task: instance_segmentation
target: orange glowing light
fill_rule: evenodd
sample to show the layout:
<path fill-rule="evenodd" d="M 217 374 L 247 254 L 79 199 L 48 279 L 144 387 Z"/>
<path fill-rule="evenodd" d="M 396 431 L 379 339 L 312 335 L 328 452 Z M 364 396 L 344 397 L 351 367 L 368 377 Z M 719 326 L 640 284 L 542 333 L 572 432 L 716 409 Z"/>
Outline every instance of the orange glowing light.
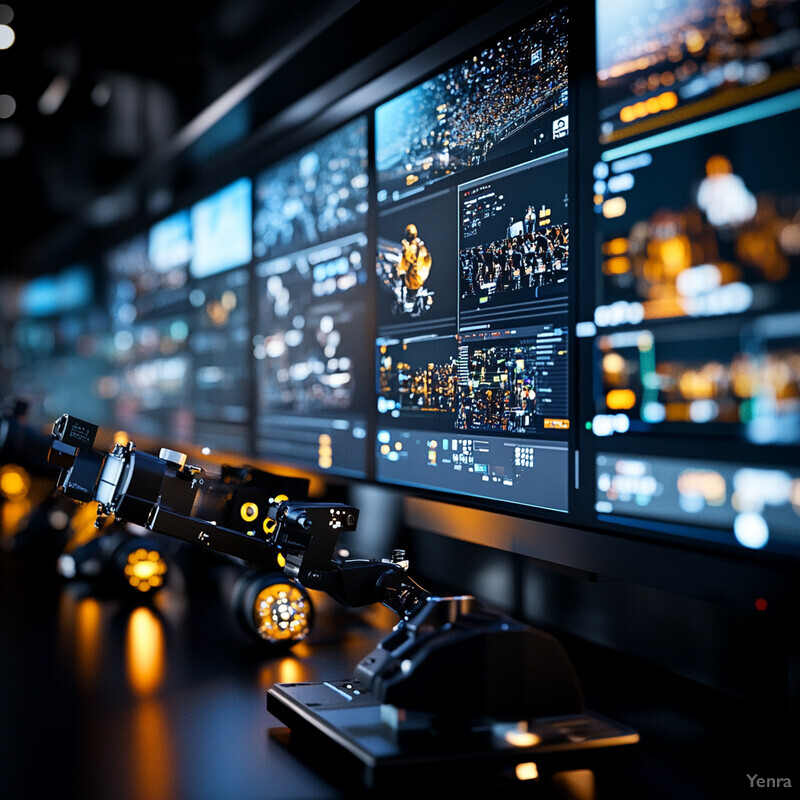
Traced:
<path fill-rule="evenodd" d="M 700 30 L 692 28 L 688 30 L 685 35 L 685 43 L 688 50 L 692 53 L 697 53 L 701 51 L 706 43 L 706 39 Z"/>
<path fill-rule="evenodd" d="M 310 626 L 309 619 L 310 607 L 304 594 L 296 586 L 289 583 L 276 583 L 261 590 L 254 601 L 253 618 L 259 635 L 265 640 L 274 642 L 292 640 L 301 640 L 308 634 Z"/>
<path fill-rule="evenodd" d="M 648 114 L 653 114 L 658 113 L 661 109 L 661 105 L 658 97 L 650 97 L 645 102 L 645 107 Z"/>
<path fill-rule="evenodd" d="M 102 533 L 102 529 L 98 529 L 96 524 L 98 519 L 96 507 L 91 504 L 82 504 L 77 506 L 71 518 L 72 528 L 72 535 L 66 548 L 67 552 L 73 551 L 82 545 L 92 540 Z"/>
<path fill-rule="evenodd" d="M 159 688 L 163 680 L 165 664 L 164 641 L 164 634 L 161 622 L 151 610 L 144 605 L 133 611 L 129 620 L 126 637 L 126 677 L 131 688 L 137 695 L 145 697 L 150 695 Z"/>
<path fill-rule="evenodd" d="M 293 655 L 281 659 L 276 662 L 270 662 L 262 669 L 259 675 L 259 685 L 265 690 L 270 688 L 276 683 L 299 683 L 309 681 L 311 676 L 302 659 L 309 654 L 306 650 L 305 646 L 302 642 L 293 646 L 292 651 Z"/>
<path fill-rule="evenodd" d="M 544 427 L 550 429 L 554 429 L 565 430 L 569 429 L 570 425 L 570 421 L 567 419 L 545 418 L 544 423 Z"/>
<path fill-rule="evenodd" d="M 658 250 L 662 263 L 665 276 L 672 278 L 684 270 L 691 266 L 691 244 L 687 236 L 683 235 L 679 235 L 668 238 L 659 243 Z"/>
<path fill-rule="evenodd" d="M 520 730 L 512 730 L 505 733 L 504 738 L 507 743 L 515 747 L 522 748 L 533 747 L 541 743 L 542 740 L 540 736 L 532 732 Z"/>
<path fill-rule="evenodd" d="M 158 551 L 138 547 L 137 550 L 129 554 L 124 570 L 130 586 L 143 593 L 158 588 L 163 584 L 165 575 L 167 571 L 167 565 Z"/>
<path fill-rule="evenodd" d="M 690 421 L 690 404 L 685 402 L 673 402 L 665 404 L 665 419 L 669 422 L 686 422 Z"/>
<path fill-rule="evenodd" d="M 706 175 L 710 177 L 718 175 L 725 175 L 732 174 L 733 170 L 731 162 L 727 157 L 720 155 L 712 155 L 707 161 L 705 167 Z"/>
<path fill-rule="evenodd" d="M 678 103 L 678 95 L 674 92 L 671 91 L 663 93 L 658 96 L 659 105 L 661 111 L 665 111 L 670 110 L 676 107 Z"/>
<path fill-rule="evenodd" d="M 618 237 L 602 243 L 602 251 L 605 256 L 617 256 L 622 255 L 628 251 L 628 240 L 624 237 Z"/>
<path fill-rule="evenodd" d="M 13 537 L 22 527 L 31 511 L 31 503 L 27 500 L 14 502 L 10 501 L 0 504 L 0 528 L 3 537 Z"/>
<path fill-rule="evenodd" d="M 538 768 L 535 762 L 526 762 L 516 765 L 515 772 L 516 778 L 521 781 L 528 780 L 536 780 L 539 776 Z"/>
<path fill-rule="evenodd" d="M 602 270 L 605 275 L 618 275 L 628 273 L 631 269 L 631 262 L 629 258 L 622 256 L 615 256 L 604 261 L 602 265 Z"/>
<path fill-rule="evenodd" d="M 0 493 L 13 502 L 18 502 L 24 499 L 28 494 L 30 487 L 30 478 L 27 472 L 22 468 L 12 464 L 8 464 L 0 469 Z"/>
<path fill-rule="evenodd" d="M 726 479 L 719 473 L 712 470 L 686 470 L 678 477 L 677 486 L 679 493 L 684 496 L 701 495 L 709 505 L 719 506 L 725 502 L 727 491 Z"/>
<path fill-rule="evenodd" d="M 78 674 L 84 687 L 90 688 L 95 682 L 100 661 L 101 631 L 101 609 L 100 604 L 95 598 L 83 598 L 76 605 L 74 614 L 77 667 Z"/>
<path fill-rule="evenodd" d="M 611 377 L 616 378 L 622 376 L 625 372 L 626 362 L 622 355 L 616 352 L 610 352 L 603 356 L 602 363 L 602 368 L 607 378 Z"/>
<path fill-rule="evenodd" d="M 744 231 L 738 238 L 736 244 L 736 254 L 744 261 L 752 263 L 763 272 L 765 278 L 772 282 L 783 280 L 789 272 L 789 261 L 780 251 L 777 240 L 770 233 L 760 230 Z"/>
<path fill-rule="evenodd" d="M 627 206 L 625 198 L 618 196 L 607 200 L 604 202 L 602 211 L 604 218 L 614 218 L 622 216 L 625 213 Z"/>
<path fill-rule="evenodd" d="M 620 120 L 624 123 L 629 123 L 645 117 L 675 108 L 678 103 L 678 97 L 676 93 L 672 91 L 667 91 L 653 96 L 649 98 L 621 108 L 619 114 Z M 658 83 L 658 76 L 655 77 L 654 85 Z"/>
<path fill-rule="evenodd" d="M 606 398 L 607 407 L 612 410 L 627 410 L 633 408 L 636 403 L 636 395 L 631 389 L 616 389 L 607 393 Z"/>
<path fill-rule="evenodd" d="M 219 301 L 212 301 L 206 305 L 206 313 L 211 322 L 218 326 L 222 326 L 228 322 L 229 312 Z"/>
<path fill-rule="evenodd" d="M 132 730 L 131 747 L 126 753 L 130 769 L 128 789 L 132 800 L 169 800 L 174 797 L 174 765 L 176 761 L 175 749 L 168 723 L 168 717 L 160 703 L 153 699 L 148 699 L 137 704 L 131 720 Z"/>

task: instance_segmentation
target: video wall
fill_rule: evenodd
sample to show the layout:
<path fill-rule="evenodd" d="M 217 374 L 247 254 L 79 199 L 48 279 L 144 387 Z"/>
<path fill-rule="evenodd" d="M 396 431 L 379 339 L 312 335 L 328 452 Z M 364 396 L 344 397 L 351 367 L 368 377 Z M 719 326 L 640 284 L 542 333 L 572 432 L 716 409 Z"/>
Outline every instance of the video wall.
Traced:
<path fill-rule="evenodd" d="M 181 442 L 543 520 L 670 540 L 799 555 L 800 539 L 800 164 L 793 154 L 800 115 L 800 4 L 797 0 L 597 1 L 592 47 L 576 46 L 591 14 L 551 2 L 465 48 L 324 135 L 157 220 L 101 254 L 99 296 L 84 297 L 79 324 L 64 308 L 42 315 L 21 311 L 10 335 L 18 353 L 33 353 L 12 370 L 14 392 L 42 393 L 42 410 L 53 417 L 67 410 L 180 449 Z M 48 395 L 36 371 L 69 350 L 80 397 Z M 42 349 L 69 320 L 74 350 Z"/>

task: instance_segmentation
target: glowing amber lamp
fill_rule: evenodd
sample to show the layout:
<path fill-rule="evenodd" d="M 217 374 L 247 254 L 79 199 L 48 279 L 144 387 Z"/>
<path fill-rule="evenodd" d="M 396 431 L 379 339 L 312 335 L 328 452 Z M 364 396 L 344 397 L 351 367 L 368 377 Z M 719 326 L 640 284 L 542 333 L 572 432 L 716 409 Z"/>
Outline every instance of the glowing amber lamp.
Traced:
<path fill-rule="evenodd" d="M 163 585 L 167 567 L 166 563 L 157 550 L 147 550 L 143 548 L 139 548 L 129 554 L 124 568 L 124 572 L 131 587 L 141 592 L 148 592 Z"/>
<path fill-rule="evenodd" d="M 291 640 L 298 641 L 305 637 L 309 630 L 309 621 L 308 617 L 310 609 L 305 596 L 298 587 L 288 583 L 278 583 L 266 587 L 259 592 L 254 602 L 253 617 L 259 637 L 271 642 L 281 642 Z"/>

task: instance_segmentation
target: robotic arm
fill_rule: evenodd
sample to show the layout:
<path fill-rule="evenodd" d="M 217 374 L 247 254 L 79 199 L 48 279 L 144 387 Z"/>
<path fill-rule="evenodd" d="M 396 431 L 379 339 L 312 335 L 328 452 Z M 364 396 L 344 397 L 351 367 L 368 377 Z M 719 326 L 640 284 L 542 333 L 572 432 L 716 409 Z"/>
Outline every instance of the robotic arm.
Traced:
<path fill-rule="evenodd" d="M 237 516 L 230 508 L 230 497 L 219 491 L 220 477 L 209 480 L 200 467 L 188 465 L 184 454 L 162 448 L 158 457 L 137 450 L 131 441 L 125 447 L 116 443 L 107 454 L 92 449 L 97 430 L 95 425 L 65 414 L 54 423 L 48 460 L 61 469 L 56 486 L 75 501 L 97 503 L 97 525 L 109 516 L 179 539 L 215 550 L 261 566 L 273 566 L 282 555 L 285 573 L 309 589 L 322 590 L 349 608 L 381 602 L 405 619 L 430 594 L 407 576 L 408 563 L 399 551 L 382 560 L 340 559 L 337 553 L 338 535 L 356 529 L 358 509 L 342 504 L 290 500 L 283 494 L 272 497 L 255 484 L 253 497 L 241 503 L 238 526 L 218 524 Z M 261 520 L 260 509 L 267 506 L 266 518 Z"/>

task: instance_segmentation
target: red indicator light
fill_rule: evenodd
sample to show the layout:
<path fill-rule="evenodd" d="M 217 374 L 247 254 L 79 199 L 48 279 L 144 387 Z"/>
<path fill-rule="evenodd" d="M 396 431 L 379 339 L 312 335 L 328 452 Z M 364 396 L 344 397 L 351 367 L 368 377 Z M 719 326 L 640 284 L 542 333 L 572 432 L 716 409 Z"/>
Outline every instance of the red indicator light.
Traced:
<path fill-rule="evenodd" d="M 759 611 L 765 611 L 768 606 L 768 602 L 764 597 L 760 597 L 755 600 L 755 608 Z"/>

